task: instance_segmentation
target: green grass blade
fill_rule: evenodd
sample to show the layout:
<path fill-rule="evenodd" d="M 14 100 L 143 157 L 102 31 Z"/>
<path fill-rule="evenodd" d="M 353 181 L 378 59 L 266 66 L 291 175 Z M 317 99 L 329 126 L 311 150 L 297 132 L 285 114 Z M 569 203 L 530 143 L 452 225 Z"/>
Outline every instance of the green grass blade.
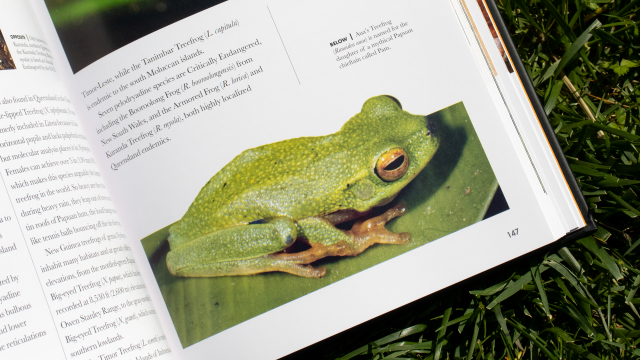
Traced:
<path fill-rule="evenodd" d="M 632 1 L 621 9 L 614 15 L 618 16 L 622 16 L 623 15 L 629 10 L 635 6 L 640 4 L 640 0 L 634 0 Z"/>
<path fill-rule="evenodd" d="M 474 295 L 483 296 L 489 296 L 494 294 L 504 289 L 510 279 L 501 282 L 483 290 L 475 291 L 470 291 L 469 293 Z"/>
<path fill-rule="evenodd" d="M 527 331 L 525 327 L 518 323 L 512 320 L 508 319 L 507 318 L 507 322 L 513 326 L 519 329 L 521 334 L 526 337 L 536 345 L 543 352 L 547 355 L 548 359 L 558 359 L 548 348 L 545 342 L 534 334 Z"/>
<path fill-rule="evenodd" d="M 604 248 L 601 247 L 594 238 L 590 236 L 590 237 L 583 238 L 578 241 L 581 244 L 588 250 L 596 255 L 601 260 L 603 264 L 609 271 L 614 278 L 614 279 L 619 280 L 623 278 L 623 276 L 618 266 L 615 261 Z"/>
<path fill-rule="evenodd" d="M 603 40 L 612 43 L 616 45 L 625 45 L 625 43 L 603 30 L 599 29 L 595 29 L 593 32 L 599 37 Z"/>
<path fill-rule="evenodd" d="M 386 336 L 377 340 L 372 343 L 377 346 L 386 344 L 407 336 L 422 332 L 426 329 L 426 325 L 422 324 L 418 324 L 405 329 Z M 366 353 L 370 349 L 371 345 L 368 344 L 357 349 L 338 359 L 339 360 L 347 360 L 359 355 Z"/>
<path fill-rule="evenodd" d="M 561 277 L 558 277 L 554 278 L 555 281 L 561 289 L 565 295 L 575 303 L 576 301 L 575 299 L 569 290 L 564 283 L 564 282 Z"/>
<path fill-rule="evenodd" d="M 610 238 L 611 234 L 609 231 L 602 227 L 599 227 L 596 231 L 592 236 L 597 239 L 603 242 L 605 242 Z"/>
<path fill-rule="evenodd" d="M 568 23 L 565 21 L 564 16 L 560 14 L 555 6 L 548 0 L 541 0 L 541 1 L 554 19 L 562 29 L 567 37 L 573 42 L 576 38 L 576 37 Z"/>
<path fill-rule="evenodd" d="M 551 327 L 553 328 L 548 328 L 541 331 L 541 333 L 546 332 L 550 332 L 556 335 L 566 343 L 571 343 L 575 342 L 575 341 L 572 336 L 560 328 L 558 327 Z"/>
<path fill-rule="evenodd" d="M 552 260 L 548 260 L 543 263 L 551 267 L 567 279 L 572 286 L 577 290 L 577 292 L 586 297 L 586 295 L 583 290 L 579 285 L 579 281 L 577 277 L 568 269 L 562 265 Z"/>
<path fill-rule="evenodd" d="M 592 327 L 590 323 L 574 305 L 570 303 L 566 303 L 566 305 L 561 309 L 564 311 L 577 322 L 578 326 L 590 337 L 595 337 L 597 331 Z"/>
<path fill-rule="evenodd" d="M 445 309 L 443 318 L 442 319 L 442 325 L 440 330 L 437 335 L 436 342 L 436 347 L 434 356 L 434 360 L 439 360 L 441 355 L 442 347 L 444 344 L 444 339 L 446 332 L 447 325 L 452 311 L 452 307 L 450 306 Z"/>
<path fill-rule="evenodd" d="M 475 350 L 476 345 L 479 332 L 480 329 L 479 322 L 482 316 L 482 313 L 479 313 L 475 318 L 473 330 L 473 334 L 470 342 L 469 351 L 467 355 L 467 360 L 471 360 L 473 354 Z"/>
<path fill-rule="evenodd" d="M 640 136 L 632 134 L 628 132 L 600 124 L 596 122 L 585 122 L 585 125 L 587 125 L 598 128 L 600 130 L 619 136 L 623 137 L 632 141 L 636 141 L 640 140 Z"/>
<path fill-rule="evenodd" d="M 558 253 L 566 263 L 574 272 L 574 273 L 579 274 L 581 275 L 584 271 L 584 270 L 567 247 L 562 247 L 562 248 L 558 250 Z"/>
<path fill-rule="evenodd" d="M 608 192 L 608 196 L 614 199 L 615 203 L 616 202 L 623 207 L 632 212 L 635 214 L 640 216 L 640 211 L 637 209 L 633 207 L 625 201 L 612 192 Z"/>
<path fill-rule="evenodd" d="M 580 346 L 574 344 L 570 344 L 568 343 L 564 345 L 573 352 L 577 354 L 581 357 L 586 358 L 590 360 L 601 360 L 601 358 L 596 356 Z"/>
<path fill-rule="evenodd" d="M 634 249 L 640 245 L 640 237 L 639 239 L 635 241 L 623 255 L 625 256 L 632 252 Z"/>
<path fill-rule="evenodd" d="M 551 318 L 551 314 L 550 314 L 548 301 L 546 292 L 543 285 L 541 275 L 539 269 L 539 265 L 538 267 L 535 263 L 531 263 L 530 267 L 533 279 L 537 287 L 544 310 L 547 317 Z"/>
<path fill-rule="evenodd" d="M 560 60 L 560 63 L 554 72 L 554 75 L 558 75 L 564 68 L 584 46 L 592 35 L 591 32 L 596 28 L 602 25 L 598 20 L 596 20 L 574 41 L 573 41 L 571 45 L 567 50 Z"/>
<path fill-rule="evenodd" d="M 512 342 L 511 336 L 506 324 L 506 321 L 502 313 L 501 309 L 500 304 L 497 304 L 493 309 L 493 311 L 499 324 L 502 331 L 506 337 L 510 345 Z"/>
<path fill-rule="evenodd" d="M 555 106 L 561 90 L 563 86 L 563 81 L 561 80 L 557 80 L 554 85 L 551 91 L 549 98 L 546 103 L 544 109 L 546 114 L 548 115 Z M 556 69 L 556 72 L 559 67 L 559 65 Z"/>

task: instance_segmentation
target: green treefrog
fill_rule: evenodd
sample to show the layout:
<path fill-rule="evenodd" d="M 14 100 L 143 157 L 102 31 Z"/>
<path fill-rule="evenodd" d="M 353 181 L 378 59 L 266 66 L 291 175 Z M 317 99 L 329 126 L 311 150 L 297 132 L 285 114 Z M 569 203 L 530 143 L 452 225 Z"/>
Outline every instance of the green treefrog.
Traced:
<path fill-rule="evenodd" d="M 347 121 L 339 131 L 327 136 L 295 138 L 262 146 L 244 151 L 225 166 L 205 184 L 183 217 L 169 229 L 170 251 L 167 256 L 168 269 L 174 276 L 205 277 L 254 274 L 276 271 L 307 277 L 322 277 L 326 270 L 308 264 L 328 256 L 356 256 L 373 244 L 406 244 L 410 238 L 410 233 L 392 233 L 385 229 L 385 223 L 407 211 L 404 205 L 396 205 L 381 215 L 367 219 L 367 213 L 374 207 L 388 204 L 427 164 L 440 145 L 434 124 L 427 117 L 411 114 L 403 110 L 395 98 L 383 95 L 367 99 L 360 112 Z M 311 247 L 299 252 L 285 252 L 296 241 L 305 241 Z M 335 225 L 358 218 L 351 230 L 339 230 Z"/>

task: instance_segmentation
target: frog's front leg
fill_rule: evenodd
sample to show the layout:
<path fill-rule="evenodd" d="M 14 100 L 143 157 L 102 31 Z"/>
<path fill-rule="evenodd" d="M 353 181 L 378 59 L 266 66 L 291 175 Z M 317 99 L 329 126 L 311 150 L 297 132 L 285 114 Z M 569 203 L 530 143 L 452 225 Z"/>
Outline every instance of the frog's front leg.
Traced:
<path fill-rule="evenodd" d="M 203 235 L 176 248 L 172 248 L 167 257 L 167 263 L 170 273 L 177 276 L 200 277 L 207 277 L 241 275 L 249 275 L 273 271 L 280 271 L 307 277 L 320 277 L 324 275 L 324 269 L 315 269 L 310 266 L 301 265 L 299 261 L 287 261 L 269 255 L 287 248 L 294 242 L 297 236 L 297 228 L 295 223 L 291 218 L 281 217 L 267 220 L 259 224 L 241 225 L 215 231 Z"/>
<path fill-rule="evenodd" d="M 406 244 L 410 238 L 410 233 L 392 233 L 385 228 L 385 224 L 393 218 L 400 216 L 406 212 L 406 208 L 402 203 L 389 209 L 383 214 L 376 217 L 356 222 L 351 230 L 345 231 L 335 228 L 329 219 L 318 217 L 312 217 L 298 221 L 300 235 L 308 240 L 311 248 L 298 253 L 285 253 L 272 255 L 282 260 L 298 262 L 302 264 L 307 264 L 328 256 L 356 256 L 375 243 L 387 244 Z"/>

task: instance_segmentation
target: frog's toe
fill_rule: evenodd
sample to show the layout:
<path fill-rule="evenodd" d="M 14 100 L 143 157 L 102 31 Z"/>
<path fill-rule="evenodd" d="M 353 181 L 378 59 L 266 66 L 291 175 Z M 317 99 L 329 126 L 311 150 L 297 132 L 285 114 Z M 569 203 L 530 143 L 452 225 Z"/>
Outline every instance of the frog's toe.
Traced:
<path fill-rule="evenodd" d="M 326 273 L 326 269 L 323 267 L 315 267 L 308 265 L 302 265 L 284 261 L 279 263 L 277 261 L 274 265 L 274 271 L 286 272 L 287 273 L 303 277 L 322 278 Z"/>
<path fill-rule="evenodd" d="M 410 234 L 406 232 L 402 233 L 395 233 L 388 231 L 385 227 L 387 222 L 396 217 L 403 215 L 407 209 L 405 204 L 399 204 L 387 210 L 384 214 L 367 220 L 357 222 L 347 233 L 353 236 L 353 240 L 355 244 L 355 255 L 363 251 L 370 246 L 377 243 L 386 244 L 406 244 L 410 239 Z"/>
<path fill-rule="evenodd" d="M 369 220 L 378 219 L 385 223 L 391 220 L 396 217 L 398 217 L 406 213 L 407 209 L 407 208 L 406 204 L 402 203 L 400 203 L 389 209 L 383 214 L 377 217 L 371 219 Z"/>

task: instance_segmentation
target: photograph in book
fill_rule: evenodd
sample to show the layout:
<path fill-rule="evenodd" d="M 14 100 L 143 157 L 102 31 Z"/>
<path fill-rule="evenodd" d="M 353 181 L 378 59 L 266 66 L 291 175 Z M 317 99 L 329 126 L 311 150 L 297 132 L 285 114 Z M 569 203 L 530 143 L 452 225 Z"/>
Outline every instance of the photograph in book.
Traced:
<path fill-rule="evenodd" d="M 484 0 L 477 0 L 478 5 L 489 29 L 493 40 L 500 53 L 501 57 L 504 62 L 507 69 L 512 74 L 514 71 L 505 49 L 504 48 L 501 40 L 485 5 Z"/>
<path fill-rule="evenodd" d="M 429 115 L 413 114 L 401 108 L 401 100 L 386 95 L 363 99 L 362 111 L 349 119 L 338 132 L 325 136 L 295 138 L 244 151 L 216 174 L 204 186 L 182 219 L 142 239 L 143 246 L 183 347 L 187 347 L 235 325 L 380 263 L 509 209 L 490 164 L 463 103 L 459 102 Z"/>
<path fill-rule="evenodd" d="M 0 70 L 16 69 L 15 64 L 3 35 L 0 29 Z"/>
<path fill-rule="evenodd" d="M 50 15 L 72 70 L 76 73 L 104 56 L 126 45 L 167 26 L 225 1 L 223 0 L 103 0 L 98 2 L 91 0 L 45 0 Z M 237 21 L 231 19 L 221 28 L 210 30 L 222 32 L 228 28 L 237 25 Z"/>

